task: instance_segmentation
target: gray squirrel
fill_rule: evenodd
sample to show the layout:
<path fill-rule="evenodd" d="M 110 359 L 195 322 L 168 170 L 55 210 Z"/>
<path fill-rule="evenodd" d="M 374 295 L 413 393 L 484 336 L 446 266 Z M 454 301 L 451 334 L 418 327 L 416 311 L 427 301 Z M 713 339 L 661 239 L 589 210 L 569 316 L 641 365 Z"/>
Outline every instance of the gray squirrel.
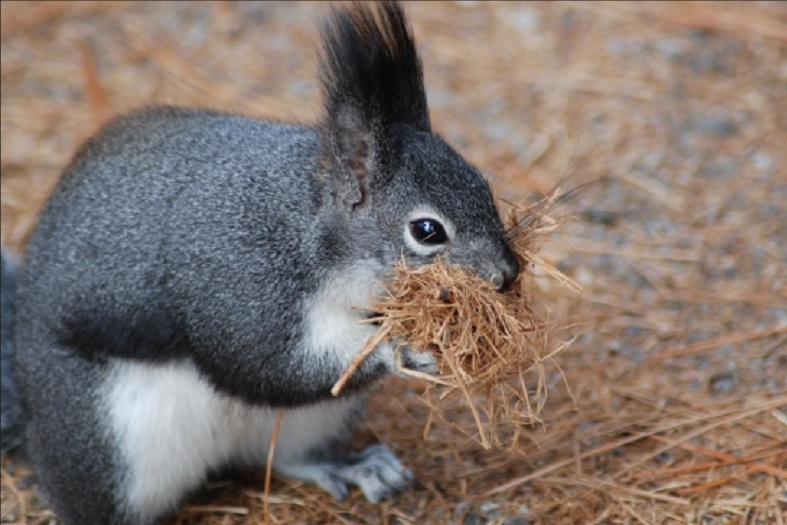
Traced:
<path fill-rule="evenodd" d="M 401 257 L 417 267 L 438 257 L 470 269 L 504 290 L 520 273 L 485 178 L 431 130 L 420 60 L 402 7 L 396 2 L 334 10 L 323 29 L 320 73 L 325 111 L 317 126 L 278 123 L 200 109 L 154 106 L 117 118 L 80 148 L 43 210 L 22 262 L 12 269 L 2 257 L 2 442 L 4 451 L 22 442 L 42 495 L 65 525 L 150 525 L 167 516 L 215 470 L 230 467 L 264 467 L 278 411 L 285 412 L 272 466 L 281 476 L 313 482 L 341 500 L 355 484 L 372 503 L 405 488 L 413 476 L 383 443 L 352 451 L 349 441 L 361 420 L 364 402 L 379 380 L 398 371 L 394 343 L 383 344 L 359 368 L 338 398 L 329 390 L 377 327 L 367 321 L 371 302 Z M 435 357 L 402 348 L 403 367 L 434 374 Z"/>

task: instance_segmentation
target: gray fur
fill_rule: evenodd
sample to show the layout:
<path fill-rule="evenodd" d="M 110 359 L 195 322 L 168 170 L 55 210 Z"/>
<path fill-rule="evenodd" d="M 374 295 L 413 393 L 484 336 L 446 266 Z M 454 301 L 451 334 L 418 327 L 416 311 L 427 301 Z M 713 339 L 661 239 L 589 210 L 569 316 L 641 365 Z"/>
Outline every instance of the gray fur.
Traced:
<path fill-rule="evenodd" d="M 351 15 L 340 11 L 324 35 L 328 66 L 323 72 L 326 114 L 318 127 L 274 123 L 198 109 L 153 107 L 116 119 L 82 148 L 66 171 L 41 215 L 20 272 L 15 333 L 15 373 L 29 413 L 25 442 L 44 494 L 65 524 L 147 525 L 167 513 L 219 463 L 262 466 L 265 451 L 228 450 L 189 474 L 191 465 L 171 466 L 188 478 L 161 501 L 141 490 L 154 465 L 142 465 L 131 434 L 149 428 L 152 434 L 138 437 L 167 444 L 169 423 L 134 414 L 134 400 L 146 398 L 145 369 L 158 378 L 172 370 L 173 384 L 158 380 L 155 393 L 176 398 L 187 389 L 207 390 L 212 404 L 238 416 L 228 422 L 248 432 L 258 428 L 268 433 L 269 413 L 284 408 L 293 426 L 315 406 L 341 407 L 319 441 L 303 450 L 286 452 L 275 466 L 280 473 L 316 482 L 337 497 L 346 496 L 348 483 L 358 485 L 372 502 L 402 488 L 410 475 L 387 448 L 378 446 L 357 454 L 346 448 L 368 389 L 395 369 L 391 344 L 377 351 L 359 369 L 338 401 L 328 391 L 374 327 L 357 324 L 370 297 L 403 255 L 412 265 L 431 263 L 436 253 L 504 286 L 518 274 L 518 264 L 508 245 L 487 184 L 480 173 L 431 131 L 417 57 L 399 5 L 385 3 L 378 23 L 363 4 Z M 428 210 L 451 224 L 452 240 L 433 254 L 415 249 L 404 238 L 414 210 Z M 396 79 L 376 77 L 394 61 L 407 85 L 390 86 Z M 406 351 L 405 364 L 431 372 L 435 363 Z M 365 85 L 349 95 L 335 86 L 346 74 Z M 3 296 L 3 356 L 6 360 L 6 300 Z M 353 73 L 334 56 L 351 56 Z M 387 108 L 400 95 L 414 98 Z M 174 431 L 192 433 L 179 420 Z"/>
<path fill-rule="evenodd" d="M 0 375 L 0 448 L 3 453 L 17 448 L 22 444 L 23 422 L 23 413 L 22 402 L 14 375 L 13 350 L 14 312 L 13 304 L 15 299 L 16 279 L 15 269 L 3 249 L 1 257 L 0 282 Z"/>

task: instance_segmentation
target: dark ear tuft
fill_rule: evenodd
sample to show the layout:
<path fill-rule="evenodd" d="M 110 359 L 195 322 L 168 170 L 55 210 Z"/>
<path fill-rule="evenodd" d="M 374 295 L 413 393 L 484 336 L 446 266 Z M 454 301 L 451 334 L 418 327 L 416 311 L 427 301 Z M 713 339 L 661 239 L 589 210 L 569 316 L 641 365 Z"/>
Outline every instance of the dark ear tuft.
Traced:
<path fill-rule="evenodd" d="M 423 131 L 431 131 L 424 86 L 421 62 L 416 51 L 413 37 L 401 5 L 396 2 L 380 2 L 375 14 L 367 4 L 355 3 L 352 9 L 333 11 L 331 21 L 323 29 L 323 53 L 320 71 L 324 96 L 329 115 L 340 106 L 350 104 L 365 108 L 367 115 L 383 119 L 386 124 L 399 123 L 412 125 Z"/>
<path fill-rule="evenodd" d="M 363 3 L 355 3 L 351 9 L 334 11 L 329 22 L 322 30 L 323 50 L 320 63 L 320 74 L 326 110 L 326 120 L 322 126 L 324 151 L 345 175 L 354 172 L 355 178 L 371 187 L 385 181 L 392 145 L 391 129 L 394 124 L 410 125 L 421 131 L 431 131 L 424 86 L 421 63 L 416 51 L 413 37 L 401 5 L 395 2 L 382 2 L 374 9 Z M 355 188 L 350 199 L 363 198 L 367 190 Z"/>

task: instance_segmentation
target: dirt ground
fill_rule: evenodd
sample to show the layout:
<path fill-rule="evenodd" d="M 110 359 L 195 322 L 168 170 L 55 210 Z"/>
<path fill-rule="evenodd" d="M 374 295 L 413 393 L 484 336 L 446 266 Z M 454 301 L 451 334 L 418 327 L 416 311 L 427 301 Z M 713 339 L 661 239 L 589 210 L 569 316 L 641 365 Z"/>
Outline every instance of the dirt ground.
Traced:
<path fill-rule="evenodd" d="M 263 511 L 263 473 L 219 479 L 191 499 L 169 523 L 184 525 L 275 523 L 411 524 L 719 524 L 784 525 L 787 517 L 787 3 L 758 1 L 705 3 L 575 2 L 554 3 L 416 2 L 406 5 L 423 58 L 433 125 L 444 138 L 487 174 L 499 195 L 515 200 L 540 195 L 562 181 L 567 188 L 594 181 L 587 190 L 555 211 L 565 222 L 544 249 L 544 257 L 583 287 L 577 294 L 542 276 L 535 280 L 536 292 L 556 324 L 571 326 L 558 335 L 577 340 L 546 366 L 548 394 L 540 419 L 514 449 L 486 451 L 449 424 L 436 424 L 423 436 L 429 410 L 420 402 L 418 382 L 390 381 L 372 399 L 365 431 L 390 444 L 418 476 L 418 484 L 395 501 L 372 506 L 357 492 L 339 504 L 316 488 L 273 477 L 267 516 Z M 321 111 L 314 66 L 318 21 L 329 6 L 321 3 L 214 3 L 89 2 L 3 2 L 1 24 L 2 241 L 20 253 L 41 204 L 78 145 L 112 115 L 143 105 L 163 102 L 232 110 L 266 118 L 314 122 Z M 49 524 L 58 522 L 34 495 L 35 480 L 21 461 L 2 459 L 2 523 Z M 456 425 L 472 430 L 470 411 L 460 404 L 444 408 Z"/>

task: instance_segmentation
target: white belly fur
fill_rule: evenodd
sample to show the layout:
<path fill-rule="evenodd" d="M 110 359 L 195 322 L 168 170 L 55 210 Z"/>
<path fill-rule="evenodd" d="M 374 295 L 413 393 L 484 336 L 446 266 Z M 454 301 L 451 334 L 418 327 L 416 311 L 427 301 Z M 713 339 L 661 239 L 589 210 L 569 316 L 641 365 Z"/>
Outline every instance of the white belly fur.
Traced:
<path fill-rule="evenodd" d="M 122 481 L 129 511 L 143 520 L 174 508 L 185 493 L 199 486 L 209 471 L 228 464 L 263 465 L 266 461 L 278 409 L 255 407 L 216 392 L 198 373 L 192 363 L 148 364 L 117 361 L 107 384 L 109 417 L 113 438 L 118 441 L 122 460 L 129 466 L 128 477 Z M 286 411 L 276 446 L 274 465 L 296 462 L 309 449 L 342 432 L 345 428 L 348 416 L 359 402 L 358 398 L 336 400 Z"/>

